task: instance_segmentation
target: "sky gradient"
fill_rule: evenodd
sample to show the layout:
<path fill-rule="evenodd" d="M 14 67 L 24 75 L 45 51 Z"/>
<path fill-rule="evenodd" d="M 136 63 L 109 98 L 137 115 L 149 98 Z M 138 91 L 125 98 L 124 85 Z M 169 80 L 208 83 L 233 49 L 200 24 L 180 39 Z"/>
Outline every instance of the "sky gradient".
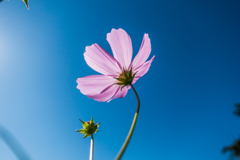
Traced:
<path fill-rule="evenodd" d="M 131 89 L 125 98 L 113 100 L 109 103 L 95 101 L 81 94 L 77 87 L 77 78 L 95 74 L 99 74 L 88 66 L 84 60 L 83 55 L 86 47 L 96 42 L 112 55 L 112 52 L 105 36 L 113 29 L 123 28 L 132 38 L 133 58 L 139 50 L 144 33 L 148 33 L 151 40 L 152 50 L 149 59 L 154 55 L 156 56 L 148 73 L 138 80 L 134 86 L 138 93 L 141 101 L 141 106 L 137 124 L 131 140 L 122 160 L 226 160 L 229 155 L 220 153 L 223 147 L 232 144 L 240 135 L 240 118 L 234 115 L 234 104 L 240 102 L 240 2 L 235 0 L 224 1 L 220 0 L 186 0 L 182 1 L 172 0 L 153 0 L 143 1 L 127 0 L 75 1 L 67 2 L 63 0 L 39 1 L 29 1 L 29 11 L 21 0 L 0 2 L 0 78 L 0 125 L 7 129 L 17 140 L 33 160 L 83 160 L 88 159 L 90 146 L 90 138 L 82 139 L 83 135 L 78 135 L 75 130 L 82 128 L 79 118 L 85 121 L 89 121 L 92 115 L 97 123 L 101 121 L 98 134 L 94 135 L 95 141 L 94 156 L 96 160 L 110 160 L 114 159 L 126 137 L 132 121 L 137 105 L 137 101 Z M 17 158 L 2 139 L 0 139 L 0 160 L 16 160 Z"/>

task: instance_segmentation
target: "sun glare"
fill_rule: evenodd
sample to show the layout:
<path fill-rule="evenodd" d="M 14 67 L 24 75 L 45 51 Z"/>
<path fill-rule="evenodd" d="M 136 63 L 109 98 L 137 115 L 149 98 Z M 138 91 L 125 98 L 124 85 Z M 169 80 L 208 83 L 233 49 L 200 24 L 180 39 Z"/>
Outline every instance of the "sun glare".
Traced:
<path fill-rule="evenodd" d="M 4 30 L 3 31 L 0 27 L 0 73 L 3 73 L 4 72 L 4 68 L 5 68 L 8 62 L 8 57 L 10 57 L 6 55 L 8 55 L 7 53 L 10 46 L 9 44 L 9 40 L 6 35 L 7 35 Z"/>

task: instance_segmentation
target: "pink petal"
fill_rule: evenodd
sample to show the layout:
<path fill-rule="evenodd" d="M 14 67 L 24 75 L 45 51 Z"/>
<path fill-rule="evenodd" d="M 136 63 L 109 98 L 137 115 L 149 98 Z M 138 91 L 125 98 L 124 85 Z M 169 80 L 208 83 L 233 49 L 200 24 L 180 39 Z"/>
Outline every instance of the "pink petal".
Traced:
<path fill-rule="evenodd" d="M 107 35 L 107 41 L 108 41 L 110 45 L 115 59 L 120 63 L 122 69 L 123 67 L 128 68 L 131 62 L 132 56 L 132 44 L 130 36 L 122 29 L 121 28 L 117 30 L 116 29 L 112 29 L 110 34 L 109 32 Z"/>
<path fill-rule="evenodd" d="M 135 78 L 140 78 L 141 77 L 148 72 L 149 69 L 153 60 L 155 59 L 155 56 L 153 56 L 150 60 L 146 62 L 142 65 L 140 67 L 136 68 L 133 69 L 133 73 L 137 72 L 134 79 L 135 81 L 135 83 L 137 79 L 135 80 Z"/>
<path fill-rule="evenodd" d="M 91 95 L 99 94 L 106 88 L 110 86 L 116 81 L 113 77 L 102 75 L 91 75 L 89 76 L 88 76 L 80 78 L 77 79 L 77 83 L 78 83 L 77 87 L 80 91 L 83 94 L 88 96 Z"/>
<path fill-rule="evenodd" d="M 144 35 L 141 46 L 138 53 L 135 57 L 132 63 L 132 66 L 135 68 L 137 68 L 143 64 L 148 58 L 150 54 L 151 50 L 151 44 L 148 34 L 144 34 Z"/>
<path fill-rule="evenodd" d="M 94 44 L 90 46 L 87 46 L 84 55 L 85 60 L 90 67 L 96 71 L 105 75 L 117 76 L 118 75 L 117 72 L 121 73 L 121 69 L 119 64 L 116 59 L 115 59 L 109 54 L 100 46 L 98 44 Z"/>
<path fill-rule="evenodd" d="M 126 95 L 128 91 L 129 87 L 127 86 L 122 89 L 122 92 L 121 89 L 122 86 L 118 86 L 116 93 L 114 94 L 112 98 L 107 101 L 108 102 L 109 102 L 114 99 L 119 98 L 124 98 Z"/>
<path fill-rule="evenodd" d="M 136 78 L 138 77 L 134 77 L 134 80 L 133 78 L 132 84 L 135 84 L 136 82 L 140 77 Z"/>
<path fill-rule="evenodd" d="M 97 101 L 103 102 L 109 100 L 117 91 L 118 86 L 113 84 L 114 85 L 112 85 L 104 92 L 99 94 L 89 95 L 87 96 L 90 98 L 92 98 Z"/>

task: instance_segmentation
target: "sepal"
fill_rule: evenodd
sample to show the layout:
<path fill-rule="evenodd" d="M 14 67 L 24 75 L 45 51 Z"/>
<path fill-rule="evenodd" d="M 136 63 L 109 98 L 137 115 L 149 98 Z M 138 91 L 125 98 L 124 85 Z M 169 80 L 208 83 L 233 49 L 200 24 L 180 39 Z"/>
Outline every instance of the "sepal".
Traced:
<path fill-rule="evenodd" d="M 123 67 L 123 73 L 118 77 L 114 77 L 117 81 L 118 79 L 118 82 L 114 84 L 120 85 L 122 86 L 121 89 L 121 91 L 123 87 L 124 89 L 124 87 L 129 85 L 132 84 L 132 80 L 133 81 L 135 76 L 137 72 L 133 74 L 132 69 L 133 71 L 132 66 L 129 71 L 126 71 Z"/>
<path fill-rule="evenodd" d="M 29 9 L 29 5 L 28 4 L 29 0 L 22 0 L 25 4 L 27 8 L 28 9 Z"/>

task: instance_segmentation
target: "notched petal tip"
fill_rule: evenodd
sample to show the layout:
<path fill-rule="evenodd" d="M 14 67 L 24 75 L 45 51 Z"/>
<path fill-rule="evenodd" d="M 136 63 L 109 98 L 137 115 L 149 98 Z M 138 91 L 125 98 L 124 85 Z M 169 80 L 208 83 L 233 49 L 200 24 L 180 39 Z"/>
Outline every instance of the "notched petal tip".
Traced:
<path fill-rule="evenodd" d="M 115 29 L 116 28 L 112 28 L 110 33 L 113 32 L 118 31 L 122 31 L 127 32 L 121 28 Z M 109 33 L 108 32 L 108 34 L 109 34 Z"/>
<path fill-rule="evenodd" d="M 133 65 L 135 69 L 139 67 L 145 63 L 149 57 L 152 49 L 151 48 L 151 42 L 148 34 L 146 32 L 143 37 L 143 39 L 139 50 L 137 55 L 135 57 L 132 62 L 132 66 Z"/>
<path fill-rule="evenodd" d="M 148 33 L 144 33 L 144 38 L 149 38 L 149 34 Z"/>
<path fill-rule="evenodd" d="M 135 70 L 137 73 L 135 77 L 136 78 L 140 78 L 141 77 L 148 72 L 149 69 L 153 60 L 155 60 L 155 54 L 150 60 L 146 62 L 141 66 Z"/>
<path fill-rule="evenodd" d="M 93 47 L 97 46 L 99 44 L 96 43 L 91 44 L 93 45 L 87 46 L 86 45 L 85 50 L 84 54 L 88 51 Z"/>

